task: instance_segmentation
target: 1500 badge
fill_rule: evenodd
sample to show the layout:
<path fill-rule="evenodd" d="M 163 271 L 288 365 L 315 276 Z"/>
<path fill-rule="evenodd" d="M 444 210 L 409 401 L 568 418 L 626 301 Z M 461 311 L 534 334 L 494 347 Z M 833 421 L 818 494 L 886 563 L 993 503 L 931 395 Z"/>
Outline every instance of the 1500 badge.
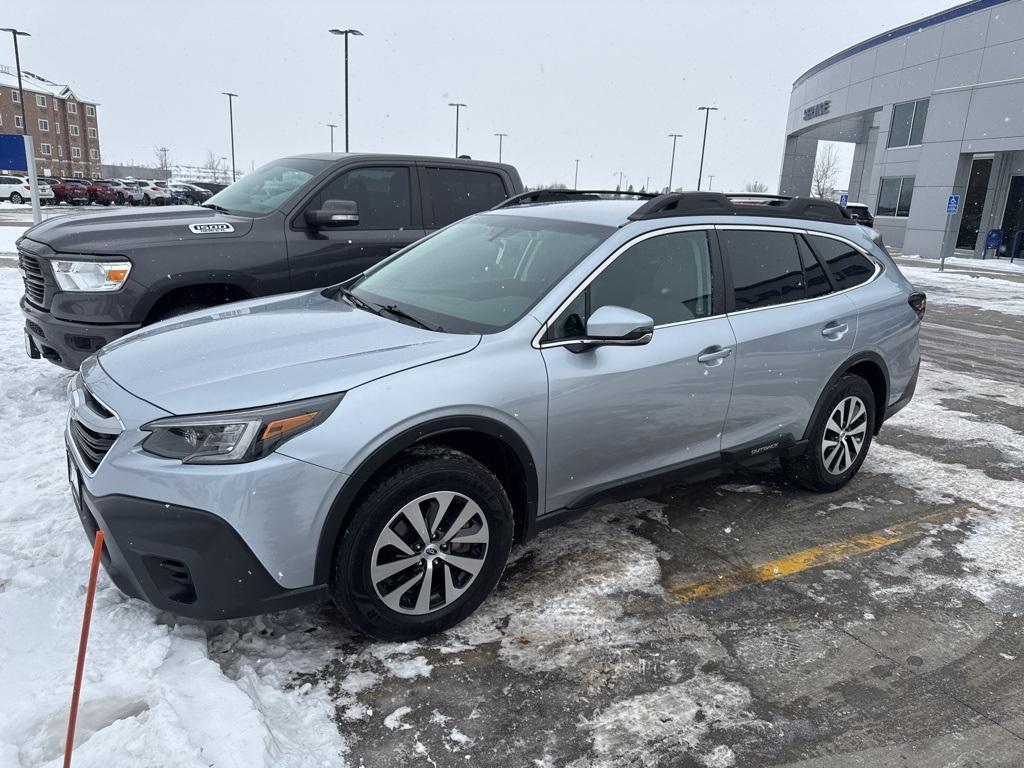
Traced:
<path fill-rule="evenodd" d="M 197 234 L 229 233 L 234 231 L 233 225 L 229 223 L 204 223 L 202 224 L 190 224 L 189 228 L 192 233 Z"/>

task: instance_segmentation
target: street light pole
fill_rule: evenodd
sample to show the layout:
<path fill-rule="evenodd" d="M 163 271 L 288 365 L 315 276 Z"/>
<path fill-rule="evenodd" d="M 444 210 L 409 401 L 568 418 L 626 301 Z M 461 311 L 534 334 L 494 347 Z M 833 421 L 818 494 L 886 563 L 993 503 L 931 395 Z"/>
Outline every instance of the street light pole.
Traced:
<path fill-rule="evenodd" d="M 674 173 L 674 164 L 676 152 L 676 145 L 677 139 L 682 137 L 682 134 L 673 134 L 675 133 L 667 135 L 673 139 L 672 145 L 672 149 L 668 187 L 667 191 L 671 193 Z"/>
<path fill-rule="evenodd" d="M 493 135 L 499 138 L 499 151 L 498 162 L 501 163 L 502 161 L 502 154 L 503 138 L 507 136 L 507 133 L 496 133 Z"/>
<path fill-rule="evenodd" d="M 624 172 L 622 171 L 617 171 L 619 172 L 614 172 L 618 175 L 619 179 L 617 190 L 621 191 L 622 188 Z"/>
<path fill-rule="evenodd" d="M 22 73 L 20 65 L 20 57 L 18 41 L 18 36 L 31 36 L 29 33 L 12 28 L 0 28 L 0 31 L 10 32 L 13 38 L 18 86 L 19 97 L 21 112 L 23 134 L 28 135 L 28 127 L 25 106 L 25 99 L 22 82 Z"/>
<path fill-rule="evenodd" d="M 461 108 L 467 108 L 467 105 L 463 103 L 449 103 L 448 105 L 455 108 L 455 113 L 456 117 L 455 124 L 455 157 L 458 158 L 459 154 L 458 148 L 459 136 L 459 116 Z"/>
<path fill-rule="evenodd" d="M 167 154 L 169 150 L 167 147 L 159 147 L 158 150 L 161 154 L 161 163 L 164 174 L 164 180 L 167 181 L 169 177 Z"/>
<path fill-rule="evenodd" d="M 345 152 L 349 152 L 349 41 L 350 35 L 363 36 L 363 33 L 358 30 L 349 28 L 350 29 L 332 29 L 328 31 L 334 35 L 340 35 L 344 37 L 344 89 L 345 111 Z"/>
<path fill-rule="evenodd" d="M 330 150 L 333 154 L 334 150 L 334 131 L 338 126 L 335 124 L 326 124 L 330 129 Z"/>
<path fill-rule="evenodd" d="M 231 155 L 232 183 L 236 180 L 235 146 L 234 141 L 233 114 L 233 98 L 237 97 L 237 94 L 229 92 L 221 92 L 228 97 L 229 105 L 229 115 L 230 135 Z"/>
<path fill-rule="evenodd" d="M 705 123 L 703 136 L 701 157 L 698 178 L 698 183 L 697 190 L 701 191 L 701 181 L 703 174 L 703 168 L 709 119 L 710 111 L 717 111 L 718 107 L 706 106 L 702 106 L 697 109 L 700 111 L 705 111 Z"/>
<path fill-rule="evenodd" d="M 578 175 L 579 169 L 580 159 L 576 159 L 575 162 L 574 185 L 573 188 L 574 190 L 578 189 Z"/>

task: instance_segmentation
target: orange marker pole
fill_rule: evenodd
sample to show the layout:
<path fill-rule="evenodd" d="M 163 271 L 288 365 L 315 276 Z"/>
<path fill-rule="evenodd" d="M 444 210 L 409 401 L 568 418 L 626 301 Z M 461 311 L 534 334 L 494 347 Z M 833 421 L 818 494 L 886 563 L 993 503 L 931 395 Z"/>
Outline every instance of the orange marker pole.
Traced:
<path fill-rule="evenodd" d="M 84 669 L 84 665 L 98 575 L 98 571 L 104 540 L 104 532 L 100 529 L 95 536 L 80 639 L 73 690 L 64 755 L 63 768 L 70 768 L 79 704 L 80 693 Z"/>

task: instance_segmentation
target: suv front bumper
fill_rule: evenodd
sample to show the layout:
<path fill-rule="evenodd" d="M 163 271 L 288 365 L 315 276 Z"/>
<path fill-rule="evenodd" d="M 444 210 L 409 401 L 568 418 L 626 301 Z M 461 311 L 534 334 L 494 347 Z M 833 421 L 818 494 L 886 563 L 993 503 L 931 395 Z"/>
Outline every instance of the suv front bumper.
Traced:
<path fill-rule="evenodd" d="M 78 369 L 83 361 L 105 345 L 139 328 L 140 324 L 91 324 L 66 321 L 54 317 L 51 313 L 36 307 L 22 297 L 19 307 L 26 319 L 25 330 L 30 339 L 29 356 L 44 358 L 63 367 L 73 370 Z"/>
<path fill-rule="evenodd" d="M 328 596 L 326 586 L 286 589 L 275 581 L 234 529 L 220 517 L 200 510 L 121 495 L 93 497 L 83 485 L 74 496 L 78 513 L 90 542 L 100 528 L 106 534 L 102 562 L 112 581 L 124 594 L 142 599 L 163 610 L 197 619 L 224 619 L 266 613 L 321 601 Z"/>

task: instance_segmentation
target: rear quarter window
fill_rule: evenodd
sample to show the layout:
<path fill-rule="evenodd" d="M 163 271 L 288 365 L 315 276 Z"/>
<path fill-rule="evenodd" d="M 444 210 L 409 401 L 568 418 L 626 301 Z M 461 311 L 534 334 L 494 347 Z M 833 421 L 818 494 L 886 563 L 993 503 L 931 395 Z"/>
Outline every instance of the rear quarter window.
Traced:
<path fill-rule="evenodd" d="M 441 227 L 465 217 L 491 208 L 508 197 L 502 177 L 499 174 L 487 171 L 444 168 L 426 168 L 427 187 L 432 205 L 434 227 Z"/>
<path fill-rule="evenodd" d="M 812 246 L 824 263 L 830 274 L 837 290 L 843 290 L 857 286 L 869 280 L 875 271 L 875 264 L 851 245 L 842 241 L 812 234 L 809 238 Z"/>
<path fill-rule="evenodd" d="M 765 307 L 805 299 L 804 275 L 796 240 L 792 233 L 751 230 L 722 230 L 720 236 L 727 253 L 732 280 L 735 311 Z"/>

